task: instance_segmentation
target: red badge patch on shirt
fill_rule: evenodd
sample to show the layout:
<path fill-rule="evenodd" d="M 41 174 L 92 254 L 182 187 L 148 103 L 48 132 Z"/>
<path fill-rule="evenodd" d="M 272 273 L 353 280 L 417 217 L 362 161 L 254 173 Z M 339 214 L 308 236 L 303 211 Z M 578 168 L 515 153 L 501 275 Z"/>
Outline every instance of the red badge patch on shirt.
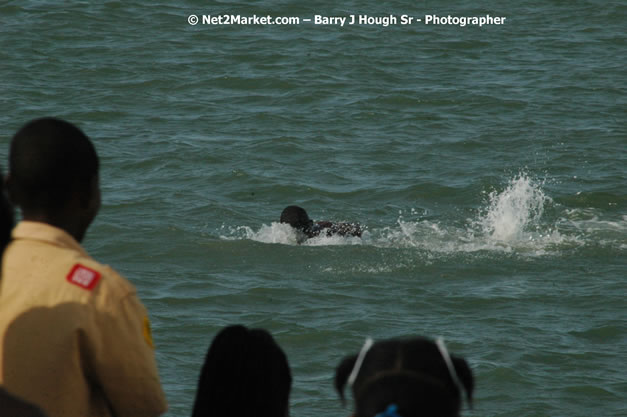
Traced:
<path fill-rule="evenodd" d="M 88 290 L 92 290 L 100 279 L 101 275 L 100 273 L 96 271 L 86 267 L 80 264 L 76 264 L 69 273 L 67 277 L 67 281 Z"/>

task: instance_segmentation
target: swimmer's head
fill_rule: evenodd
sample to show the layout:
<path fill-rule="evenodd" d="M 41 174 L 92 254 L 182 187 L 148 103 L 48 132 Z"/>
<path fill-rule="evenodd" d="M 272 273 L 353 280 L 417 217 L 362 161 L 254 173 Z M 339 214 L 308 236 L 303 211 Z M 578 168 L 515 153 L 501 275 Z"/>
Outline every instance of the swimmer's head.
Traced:
<path fill-rule="evenodd" d="M 280 219 L 280 223 L 285 223 L 290 225 L 296 229 L 304 232 L 309 229 L 313 226 L 313 221 L 309 217 L 306 211 L 302 208 L 298 206 L 288 206 L 282 211 Z"/>

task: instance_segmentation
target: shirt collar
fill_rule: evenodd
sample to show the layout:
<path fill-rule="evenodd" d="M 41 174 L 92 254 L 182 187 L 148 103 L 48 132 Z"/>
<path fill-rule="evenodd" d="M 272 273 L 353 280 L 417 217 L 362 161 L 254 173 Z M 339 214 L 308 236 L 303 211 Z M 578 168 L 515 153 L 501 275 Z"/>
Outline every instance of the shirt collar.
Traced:
<path fill-rule="evenodd" d="M 22 221 L 12 230 L 12 235 L 13 239 L 23 239 L 43 241 L 57 246 L 74 250 L 79 252 L 83 255 L 87 256 L 86 252 L 80 244 L 69 234 L 65 231 L 61 229 L 46 223 L 30 221 Z"/>

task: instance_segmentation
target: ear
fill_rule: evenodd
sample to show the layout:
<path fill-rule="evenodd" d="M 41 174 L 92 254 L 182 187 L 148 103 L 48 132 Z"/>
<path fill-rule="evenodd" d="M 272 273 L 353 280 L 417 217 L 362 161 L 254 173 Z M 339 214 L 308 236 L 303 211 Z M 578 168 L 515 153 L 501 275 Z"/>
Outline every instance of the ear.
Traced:
<path fill-rule="evenodd" d="M 5 189 L 10 202 L 15 205 L 18 205 L 19 201 L 17 193 L 15 189 L 15 187 L 13 179 L 10 172 L 9 171 L 4 179 L 4 185 L 3 183 L 4 189 Z"/>
<path fill-rule="evenodd" d="M 75 189 L 74 193 L 74 198 L 76 198 L 82 210 L 86 210 L 92 212 L 97 213 L 100 207 L 101 199 L 101 195 L 98 175 L 95 175 L 88 184 L 83 184 Z"/>
<path fill-rule="evenodd" d="M 352 355 L 343 359 L 340 363 L 336 369 L 334 380 L 334 384 L 335 388 L 339 395 L 343 405 L 345 405 L 344 389 L 350 374 L 354 366 L 357 359 L 357 355 Z"/>
<path fill-rule="evenodd" d="M 472 397 L 474 389 L 474 378 L 470 367 L 465 359 L 458 357 L 451 357 L 456 372 L 459 378 L 464 386 L 466 393 L 466 398 L 470 406 L 472 406 Z"/>

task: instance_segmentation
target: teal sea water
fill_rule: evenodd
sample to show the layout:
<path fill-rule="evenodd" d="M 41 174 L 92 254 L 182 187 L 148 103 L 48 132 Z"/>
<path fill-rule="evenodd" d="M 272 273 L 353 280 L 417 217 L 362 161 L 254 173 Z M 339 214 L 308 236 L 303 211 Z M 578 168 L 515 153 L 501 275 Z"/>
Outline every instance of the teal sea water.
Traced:
<path fill-rule="evenodd" d="M 271 1 L 245 2 L 152 2 L 138 0 L 93 2 L 5 1 L 0 4 L 0 160 L 5 170 L 9 138 L 26 120 L 51 114 L 76 122 L 93 138 L 102 160 L 103 208 L 84 241 L 92 256 L 113 266 L 134 283 L 151 314 L 158 362 L 172 417 L 190 415 L 199 371 L 208 345 L 221 327 L 237 323 L 269 329 L 288 354 L 294 378 L 290 413 L 295 416 L 348 416 L 332 389 L 333 370 L 344 355 L 357 352 L 367 335 L 378 339 L 402 335 L 444 336 L 451 351 L 468 358 L 476 378 L 475 404 L 465 416 L 627 416 L 627 260 L 627 62 L 625 28 L 627 5 L 622 1 L 463 1 L 321 2 Z M 504 16 L 505 24 L 484 27 L 422 24 L 324 26 L 302 22 L 298 25 L 189 25 L 188 15 L 295 16 L 373 16 Z M 362 238 L 319 238 L 298 246 L 292 232 L 276 223 L 282 209 L 291 203 L 306 207 L 312 218 L 359 222 L 367 229 Z"/>

